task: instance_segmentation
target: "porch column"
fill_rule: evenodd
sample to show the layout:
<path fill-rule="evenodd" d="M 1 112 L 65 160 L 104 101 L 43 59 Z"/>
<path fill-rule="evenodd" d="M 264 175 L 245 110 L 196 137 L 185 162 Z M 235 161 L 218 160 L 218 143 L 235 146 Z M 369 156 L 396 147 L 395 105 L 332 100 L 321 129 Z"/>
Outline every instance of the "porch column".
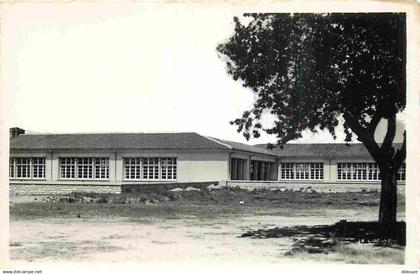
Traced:
<path fill-rule="evenodd" d="M 265 180 L 272 180 L 270 179 L 271 171 L 271 166 L 272 164 L 268 162 L 266 164 L 266 169 Z"/>
<path fill-rule="evenodd" d="M 238 169 L 238 180 L 243 180 L 244 174 L 243 175 L 244 163 L 245 161 L 242 159 L 238 159 L 238 165 L 237 163 Z"/>
<path fill-rule="evenodd" d="M 271 167 L 270 178 L 272 180 L 277 180 L 277 175 L 276 168 L 278 171 L 278 166 L 277 162 L 273 162 L 275 163 L 271 163 Z"/>
<path fill-rule="evenodd" d="M 251 175 L 251 159 L 249 156 L 248 159 L 246 162 L 245 167 L 246 171 L 245 175 L 246 175 L 245 179 L 248 180 L 252 180 Z"/>
<path fill-rule="evenodd" d="M 237 159 L 233 158 L 231 160 L 232 164 L 231 173 L 232 171 L 231 179 L 233 180 L 237 180 Z"/>
<path fill-rule="evenodd" d="M 258 161 L 254 161 L 253 168 L 254 168 L 253 172 L 254 170 L 254 178 L 252 179 L 257 180 L 258 180 L 259 176 L 259 163 Z"/>
<path fill-rule="evenodd" d="M 258 180 L 264 180 L 264 162 L 259 162 L 259 170 L 260 168 L 259 176 Z"/>

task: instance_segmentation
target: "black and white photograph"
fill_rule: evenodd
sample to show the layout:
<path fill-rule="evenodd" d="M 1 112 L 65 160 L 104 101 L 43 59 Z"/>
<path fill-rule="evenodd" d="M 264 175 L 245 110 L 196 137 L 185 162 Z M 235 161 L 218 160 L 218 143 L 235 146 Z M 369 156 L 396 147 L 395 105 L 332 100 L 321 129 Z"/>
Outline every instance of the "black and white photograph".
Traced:
<path fill-rule="evenodd" d="M 2 4 L 1 15 L 1 180 L 2 229 L 0 235 L 3 273 L 42 273 L 47 265 L 58 265 L 65 271 L 69 266 L 122 265 L 228 265 L 242 267 L 257 265 L 306 267 L 312 265 L 337 266 L 361 266 L 396 267 L 392 273 L 417 273 L 420 262 L 418 207 L 418 109 L 420 102 L 417 84 L 418 54 L 416 2 L 400 5 L 391 2 L 363 7 L 351 5 L 336 6 L 280 3 L 268 5 L 230 3 L 96 2 L 27 2 Z"/>

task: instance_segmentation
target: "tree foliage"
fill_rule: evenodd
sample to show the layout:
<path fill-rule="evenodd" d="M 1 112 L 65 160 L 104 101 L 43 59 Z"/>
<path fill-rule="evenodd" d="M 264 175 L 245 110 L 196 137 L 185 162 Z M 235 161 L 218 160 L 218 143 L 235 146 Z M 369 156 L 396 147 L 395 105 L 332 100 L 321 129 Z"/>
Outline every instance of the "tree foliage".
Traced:
<path fill-rule="evenodd" d="M 242 117 L 233 121 L 246 138 L 259 136 L 261 130 L 277 136 L 280 144 L 300 137 L 303 130 L 308 129 L 313 132 L 326 128 L 335 137 L 335 129 L 339 122 L 339 116 L 343 115 L 345 119 L 344 127 L 347 141 L 351 140 L 352 134 L 356 130 L 351 124 L 357 124 L 364 130 L 375 129 L 381 118 L 395 117 L 396 113 L 403 110 L 406 104 L 405 89 L 404 30 L 405 18 L 399 14 L 245 14 L 251 21 L 246 24 L 235 18 L 235 32 L 228 41 L 218 46 L 218 52 L 226 59 L 228 72 L 235 80 L 240 79 L 245 87 L 252 89 L 257 94 L 257 99 L 252 110 L 245 111 Z M 268 111 L 275 116 L 274 127 L 264 128 L 259 121 L 264 111 Z"/>
<path fill-rule="evenodd" d="M 231 122 L 248 139 L 252 137 L 258 138 L 262 130 L 276 136 L 280 146 L 288 141 L 302 137 L 302 131 L 307 130 L 314 132 L 326 129 L 336 138 L 335 130 L 339 124 L 340 117 L 344 118 L 345 141 L 352 141 L 353 132 L 365 146 L 379 166 L 382 174 L 382 187 L 380 213 L 380 222 L 389 224 L 396 223 L 396 174 L 405 158 L 406 134 L 401 148 L 393 148 L 393 142 L 396 130 L 396 114 L 404 110 L 406 104 L 405 61 L 406 51 L 405 14 L 395 13 L 360 13 L 354 14 L 346 13 L 308 14 L 245 14 L 242 21 L 238 18 L 234 17 L 235 29 L 233 35 L 226 41 L 218 46 L 219 55 L 226 61 L 228 73 L 236 80 L 242 80 L 243 86 L 252 90 L 257 95 L 252 109 L 245 111 L 241 117 Z M 387 119 L 387 131 L 382 144 L 375 143 L 374 134 L 378 124 L 383 119 Z M 262 115 L 268 112 L 275 118 L 274 124 L 269 126 L 261 124 Z"/>

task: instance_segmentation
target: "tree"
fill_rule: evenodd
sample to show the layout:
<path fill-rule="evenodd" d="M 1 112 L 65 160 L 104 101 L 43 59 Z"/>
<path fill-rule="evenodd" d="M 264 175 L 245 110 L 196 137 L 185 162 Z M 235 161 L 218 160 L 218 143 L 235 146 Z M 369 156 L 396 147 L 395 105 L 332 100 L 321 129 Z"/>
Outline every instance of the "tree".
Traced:
<path fill-rule="evenodd" d="M 226 61 L 228 74 L 256 93 L 256 99 L 252 109 L 245 111 L 241 117 L 231 122 L 247 139 L 251 137 L 258 138 L 262 130 L 277 137 L 279 147 L 291 140 L 299 138 L 304 130 L 315 132 L 326 129 L 336 138 L 335 132 L 340 119 L 344 119 L 345 142 L 351 141 L 353 134 L 362 142 L 378 165 L 382 174 L 379 219 L 380 227 L 389 227 L 396 223 L 397 194 L 396 185 L 397 172 L 405 159 L 406 138 L 404 134 L 403 146 L 396 148 L 393 144 L 396 131 L 396 115 L 406 107 L 405 59 L 406 52 L 405 15 L 396 13 L 356 14 L 333 14 L 245 14 L 242 21 L 234 17 L 235 27 L 233 35 L 226 41 L 218 45 L 217 50 L 221 58 Z M 387 131 L 383 143 L 377 143 L 374 138 L 375 130 L 382 119 L 387 120 Z M 261 118 L 266 112 L 276 118 L 272 126 L 261 125 Z"/>

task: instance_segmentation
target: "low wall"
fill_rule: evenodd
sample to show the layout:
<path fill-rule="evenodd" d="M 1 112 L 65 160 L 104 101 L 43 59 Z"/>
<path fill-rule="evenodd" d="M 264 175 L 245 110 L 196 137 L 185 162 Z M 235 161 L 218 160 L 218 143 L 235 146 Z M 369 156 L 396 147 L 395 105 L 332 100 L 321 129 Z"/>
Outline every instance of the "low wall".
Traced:
<path fill-rule="evenodd" d="M 215 181 L 213 182 L 180 183 L 162 183 L 140 184 L 102 185 L 94 184 L 96 185 L 82 184 L 53 184 L 31 183 L 14 183 L 12 181 L 9 185 L 9 196 L 24 195 L 60 194 L 68 194 L 72 192 L 84 192 L 107 193 L 125 193 L 146 192 L 160 190 L 191 187 L 196 188 L 206 188 L 211 185 L 216 185 L 219 183 Z"/>
<path fill-rule="evenodd" d="M 55 184 L 34 184 L 10 183 L 9 188 L 9 195 L 11 196 L 33 194 L 67 194 L 73 192 L 84 192 L 107 193 L 120 193 L 121 190 L 120 185 L 93 185 Z"/>
<path fill-rule="evenodd" d="M 228 186 L 231 187 L 239 187 L 248 189 L 263 188 L 275 189 L 314 190 L 318 192 L 339 192 L 354 191 L 356 192 L 364 190 L 369 191 L 373 190 L 380 191 L 380 183 L 304 183 L 291 183 L 274 181 L 266 182 L 232 181 L 223 181 L 219 182 L 187 183 L 159 184 L 133 184 L 111 185 L 54 184 L 14 183 L 10 183 L 9 188 L 9 194 L 12 196 L 16 195 L 35 194 L 67 194 L 73 192 L 94 192 L 99 193 L 144 192 L 162 189 L 184 188 L 188 187 L 201 188 L 205 188 L 214 185 L 218 187 Z M 405 183 L 398 183 L 397 190 L 399 194 L 405 195 Z"/>
<path fill-rule="evenodd" d="M 276 181 L 264 182 L 234 181 L 227 181 L 219 185 L 224 186 L 229 186 L 233 187 L 237 186 L 242 188 L 251 189 L 259 188 L 278 189 L 288 189 L 299 190 L 312 189 L 318 192 L 345 192 L 349 191 L 358 192 L 364 190 L 368 191 L 375 190 L 379 192 L 381 189 L 381 183 L 359 183 L 361 182 L 354 183 L 350 182 L 342 183 L 309 182 L 298 182 L 300 183 L 292 182 L 280 182 Z M 397 183 L 397 192 L 400 194 L 405 195 L 405 183 Z"/>

